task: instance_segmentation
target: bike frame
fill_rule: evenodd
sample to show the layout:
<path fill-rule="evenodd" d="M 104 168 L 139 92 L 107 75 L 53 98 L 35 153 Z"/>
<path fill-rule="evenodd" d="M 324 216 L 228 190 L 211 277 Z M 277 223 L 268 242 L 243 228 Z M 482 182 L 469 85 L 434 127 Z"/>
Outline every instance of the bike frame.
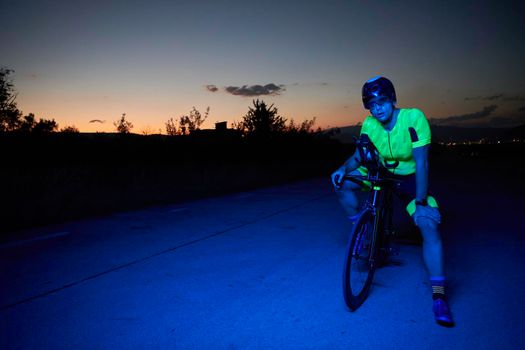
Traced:
<path fill-rule="evenodd" d="M 352 175 L 346 175 L 343 179 L 352 181 L 364 187 L 369 187 L 371 191 L 364 205 L 364 209 L 372 211 L 374 218 L 374 227 L 376 228 L 371 243 L 373 252 L 379 252 L 383 247 L 384 241 L 387 235 L 393 234 L 392 210 L 393 200 L 393 192 L 391 188 L 392 184 L 395 180 L 381 177 L 378 171 L 369 172 L 368 176 Z M 371 266 L 375 265 L 376 254 L 373 254 L 369 257 Z M 366 184 L 367 181 L 370 185 Z M 376 244 L 378 248 L 376 250 Z"/>
<path fill-rule="evenodd" d="M 390 253 L 387 243 L 387 237 L 393 233 L 392 207 L 393 201 L 394 185 L 399 180 L 389 174 L 387 170 L 397 167 L 398 161 L 391 164 L 381 162 L 373 144 L 365 137 L 356 143 L 359 154 L 359 162 L 368 170 L 366 175 L 347 175 L 342 178 L 340 183 L 345 180 L 349 180 L 370 191 L 362 209 L 357 217 L 348 245 L 349 249 L 346 254 L 345 263 L 343 271 L 343 286 L 345 302 L 350 309 L 355 310 L 362 304 L 367 297 L 373 278 L 374 273 L 381 261 L 385 261 Z M 367 268 L 367 272 L 356 280 L 357 288 L 352 287 L 352 265 L 357 267 L 355 271 L 359 277 L 359 259 Z M 364 241 L 367 240 L 366 255 L 361 255 Z M 365 221 L 373 226 L 366 226 Z M 357 262 L 356 266 L 351 261 Z M 336 182 L 340 181 L 336 177 Z"/>

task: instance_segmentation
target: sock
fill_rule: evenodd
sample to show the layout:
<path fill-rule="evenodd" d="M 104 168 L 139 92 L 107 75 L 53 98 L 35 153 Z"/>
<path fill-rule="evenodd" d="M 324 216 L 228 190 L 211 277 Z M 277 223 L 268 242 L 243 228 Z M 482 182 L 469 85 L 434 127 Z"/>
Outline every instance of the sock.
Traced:
<path fill-rule="evenodd" d="M 431 284 L 432 288 L 432 296 L 433 300 L 439 299 L 446 300 L 445 289 L 445 283 L 446 281 L 444 276 L 431 276 L 430 279 Z"/>

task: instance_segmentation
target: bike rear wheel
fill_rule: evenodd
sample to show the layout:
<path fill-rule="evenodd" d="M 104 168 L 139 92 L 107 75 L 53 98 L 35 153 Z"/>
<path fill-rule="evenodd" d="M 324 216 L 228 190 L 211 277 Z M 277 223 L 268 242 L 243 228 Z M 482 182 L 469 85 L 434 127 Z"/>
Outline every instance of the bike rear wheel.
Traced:
<path fill-rule="evenodd" d="M 370 209 L 365 209 L 359 216 L 352 231 L 346 255 L 343 272 L 343 289 L 345 302 L 351 310 L 355 310 L 364 302 L 368 295 L 372 282 L 376 266 L 376 261 L 378 246 L 375 236 L 377 230 L 376 225 L 374 211 Z"/>

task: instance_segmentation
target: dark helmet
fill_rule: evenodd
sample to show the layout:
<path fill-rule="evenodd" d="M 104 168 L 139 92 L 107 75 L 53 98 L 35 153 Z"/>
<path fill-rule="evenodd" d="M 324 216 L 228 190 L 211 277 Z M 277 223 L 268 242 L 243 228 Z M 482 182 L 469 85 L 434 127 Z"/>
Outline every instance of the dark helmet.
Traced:
<path fill-rule="evenodd" d="M 370 79 L 363 84 L 362 93 L 362 98 L 365 109 L 370 109 L 370 102 L 374 99 L 380 97 L 384 97 L 393 103 L 397 102 L 395 90 L 393 85 L 391 81 L 384 77 L 379 76 Z"/>

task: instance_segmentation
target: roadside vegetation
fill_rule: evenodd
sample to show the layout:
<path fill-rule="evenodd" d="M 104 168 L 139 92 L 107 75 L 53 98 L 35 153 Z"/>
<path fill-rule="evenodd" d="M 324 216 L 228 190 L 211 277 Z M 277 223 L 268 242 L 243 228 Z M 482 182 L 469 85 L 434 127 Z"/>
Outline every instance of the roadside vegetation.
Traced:
<path fill-rule="evenodd" d="M 298 124 L 279 115 L 277 107 L 255 99 L 240 122 L 212 130 L 202 130 L 202 124 L 209 117 L 210 107 L 203 114 L 195 107 L 187 114 L 166 121 L 164 133 L 155 134 L 151 132 L 133 133 L 134 125 L 125 113 L 114 121 L 115 133 L 82 133 L 73 125 L 60 128 L 54 119 L 38 119 L 32 114 L 23 115 L 16 103 L 16 92 L 9 76 L 13 72 L 5 68 L 0 70 L 0 148 L 2 152 L 2 168 L 0 180 L 4 187 L 0 209 L 3 218 L 0 232 L 8 232 L 30 227 L 155 205 L 170 204 L 180 201 L 245 190 L 328 174 L 348 153 L 339 144 L 322 133 L 320 129 L 314 130 L 315 118 Z"/>
<path fill-rule="evenodd" d="M 298 123 L 281 115 L 276 106 L 267 104 L 262 100 L 253 100 L 246 113 L 239 122 L 211 130 L 201 130 L 202 123 L 209 117 L 210 109 L 202 113 L 194 107 L 188 114 L 167 120 L 163 134 L 143 130 L 140 134 L 132 133 L 134 125 L 125 113 L 114 122 L 115 133 L 82 133 L 73 125 L 61 127 L 52 119 L 37 119 L 33 113 L 23 114 L 16 105 L 16 92 L 9 76 L 13 71 L 3 68 L 0 72 L 0 144 L 1 156 L 0 181 L 2 188 L 0 242 L 11 232 L 27 228 L 151 206 L 170 204 L 182 201 L 246 190 L 325 175 L 329 187 L 329 174 L 353 152 L 354 144 L 343 144 L 331 137 L 330 133 L 315 127 L 315 118 Z M 525 175 L 525 168 L 522 159 L 525 143 L 504 143 L 492 145 L 468 145 L 448 146 L 433 143 L 431 150 L 431 176 L 440 182 L 449 183 L 452 189 L 458 176 L 465 176 L 504 186 L 515 186 Z M 494 173 L 486 170 L 488 164 L 496 164 L 498 179 L 493 179 Z M 479 191 L 479 185 L 470 189 L 454 189 L 460 191 Z"/>

